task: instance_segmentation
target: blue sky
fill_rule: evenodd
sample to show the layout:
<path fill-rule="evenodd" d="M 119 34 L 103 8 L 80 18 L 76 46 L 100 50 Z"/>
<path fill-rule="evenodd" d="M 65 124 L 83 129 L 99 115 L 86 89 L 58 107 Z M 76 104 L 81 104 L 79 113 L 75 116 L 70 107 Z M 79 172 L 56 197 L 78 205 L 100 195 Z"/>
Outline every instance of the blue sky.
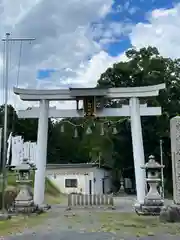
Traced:
<path fill-rule="evenodd" d="M 109 14 L 109 15 L 106 20 L 119 22 L 128 21 L 132 23 L 132 24 L 136 24 L 140 22 L 145 23 L 147 22 L 147 14 L 155 9 L 159 9 L 161 8 L 168 9 L 173 7 L 176 3 L 180 2 L 179 0 L 171 1 L 173 0 L 132 0 L 128 2 L 127 0 L 116 0 L 114 6 L 113 5 L 114 13 Z M 107 52 L 112 56 L 116 56 L 122 52 L 124 52 L 127 48 L 131 47 L 130 41 L 128 37 L 126 36 L 122 37 L 120 42 L 111 43 L 108 47 Z M 125 7 L 121 7 L 120 11 L 120 15 L 117 10 L 119 5 L 123 6 Z"/>
<path fill-rule="evenodd" d="M 155 9 L 162 9 L 160 8 L 168 9 L 173 7 L 176 3 L 180 2 L 180 0 L 174 0 L 173 2 L 170 0 L 115 0 L 113 7 L 113 11 L 107 15 L 105 19 L 104 18 L 101 22 L 95 23 L 91 25 L 97 27 L 100 23 L 105 31 L 109 26 L 110 23 L 128 23 L 134 25 L 140 22 L 143 23 L 147 23 L 148 21 L 147 17 L 148 13 L 153 11 Z M 128 34 L 121 34 L 123 35 L 119 36 L 118 35 L 117 41 L 104 43 L 102 49 L 107 52 L 110 56 L 114 57 L 119 55 L 119 54 L 124 52 L 127 49 L 131 47 L 131 43 Z M 55 71 L 56 70 L 50 69 L 43 69 L 38 70 L 37 75 L 37 79 L 41 80 L 45 80 L 50 78 Z M 101 37 L 96 36 L 96 41 L 99 42 L 101 41 Z"/>

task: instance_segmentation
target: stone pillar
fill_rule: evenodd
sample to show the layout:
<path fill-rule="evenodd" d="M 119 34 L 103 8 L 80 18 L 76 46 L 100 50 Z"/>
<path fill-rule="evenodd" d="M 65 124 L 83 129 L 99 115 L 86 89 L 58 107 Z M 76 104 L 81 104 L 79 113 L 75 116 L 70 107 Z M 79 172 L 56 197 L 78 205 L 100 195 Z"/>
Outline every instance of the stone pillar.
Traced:
<path fill-rule="evenodd" d="M 89 194 L 89 174 L 87 173 L 84 174 L 85 183 L 85 187 L 84 194 Z"/>
<path fill-rule="evenodd" d="M 145 170 L 141 168 L 145 163 L 144 152 L 143 144 L 142 131 L 141 123 L 140 110 L 140 106 L 139 99 L 137 98 L 131 98 L 130 101 L 130 106 L 131 126 L 132 141 L 133 149 L 134 164 L 135 172 L 136 187 L 137 197 L 137 204 L 143 204 L 144 202 L 146 186 L 145 177 Z"/>
<path fill-rule="evenodd" d="M 89 180 L 91 180 L 91 192 L 92 196 L 94 193 L 94 186 L 95 188 L 94 184 L 95 186 L 94 179 L 94 172 L 91 172 Z"/>
<path fill-rule="evenodd" d="M 171 149 L 172 163 L 172 167 L 173 185 L 173 199 L 175 204 L 180 204 L 180 117 L 179 116 L 172 118 L 170 121 L 170 127 L 171 145 Z"/>
<path fill-rule="evenodd" d="M 35 172 L 34 192 L 34 203 L 38 205 L 42 205 L 44 201 L 45 185 L 46 164 L 47 154 L 47 146 L 48 126 L 48 115 L 49 105 L 49 101 L 45 100 L 41 100 L 40 103 L 40 112 L 38 124 L 38 132 L 37 143 L 36 162 L 36 166 L 37 170 Z"/>

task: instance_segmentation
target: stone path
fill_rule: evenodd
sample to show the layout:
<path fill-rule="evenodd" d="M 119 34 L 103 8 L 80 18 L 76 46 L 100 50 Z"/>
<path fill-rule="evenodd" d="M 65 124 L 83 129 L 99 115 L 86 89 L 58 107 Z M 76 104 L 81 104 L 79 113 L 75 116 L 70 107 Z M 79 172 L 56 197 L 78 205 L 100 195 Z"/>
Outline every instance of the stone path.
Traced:
<path fill-rule="evenodd" d="M 150 237 L 152 236 L 141 238 L 132 237 L 130 238 L 122 238 L 116 237 L 116 235 L 109 233 L 85 233 L 80 233 L 71 231 L 65 232 L 67 231 L 63 231 L 60 233 L 51 233 L 45 234 L 41 233 L 41 234 L 27 235 L 15 237 L 8 238 L 6 239 L 17 240 L 25 239 L 28 240 L 71 240 L 137 240 L 135 239 L 144 240 L 179 240 L 180 238 L 177 236 L 162 236 Z"/>
<path fill-rule="evenodd" d="M 133 240 L 137 239 L 144 240 L 179 240 L 180 236 L 160 235 L 154 236 L 140 237 L 132 236 L 127 236 L 122 233 L 108 232 L 104 232 L 100 230 L 100 223 L 97 218 L 96 211 L 105 211 L 100 209 L 88 210 L 83 210 L 65 211 L 65 208 L 57 205 L 53 207 L 49 213 L 48 218 L 42 225 L 37 226 L 32 229 L 25 229 L 22 233 L 18 234 L 12 234 L 12 236 L 6 237 L 3 239 L 8 240 L 50 240 L 48 239 L 55 240 Z M 117 198 L 115 201 L 117 206 L 117 211 L 122 212 L 131 212 L 132 210 L 133 198 L 122 198 L 121 199 Z"/>

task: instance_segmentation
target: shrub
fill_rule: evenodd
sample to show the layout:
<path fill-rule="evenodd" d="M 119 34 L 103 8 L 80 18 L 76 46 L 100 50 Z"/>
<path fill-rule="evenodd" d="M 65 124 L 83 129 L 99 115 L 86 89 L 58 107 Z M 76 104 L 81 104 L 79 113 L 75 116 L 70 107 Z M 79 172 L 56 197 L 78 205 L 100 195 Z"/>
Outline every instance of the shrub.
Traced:
<path fill-rule="evenodd" d="M 47 193 L 53 196 L 58 196 L 60 193 L 59 189 L 51 182 L 53 181 L 51 181 L 47 178 L 46 177 L 45 184 L 45 189 L 46 193 Z"/>
<path fill-rule="evenodd" d="M 5 209 L 8 210 L 8 209 L 13 203 L 18 193 L 16 190 L 9 190 L 5 192 L 5 200 L 4 198 L 5 202 Z M 2 192 L 0 192 L 0 209 L 2 209 Z"/>

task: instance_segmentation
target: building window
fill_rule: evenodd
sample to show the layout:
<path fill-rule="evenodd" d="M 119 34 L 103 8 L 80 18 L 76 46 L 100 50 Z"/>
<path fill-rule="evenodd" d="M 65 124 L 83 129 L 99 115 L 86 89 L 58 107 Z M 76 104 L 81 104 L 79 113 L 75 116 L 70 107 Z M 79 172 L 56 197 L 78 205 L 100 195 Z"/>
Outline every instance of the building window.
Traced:
<path fill-rule="evenodd" d="M 77 179 L 65 179 L 65 187 L 68 188 L 77 188 Z"/>

